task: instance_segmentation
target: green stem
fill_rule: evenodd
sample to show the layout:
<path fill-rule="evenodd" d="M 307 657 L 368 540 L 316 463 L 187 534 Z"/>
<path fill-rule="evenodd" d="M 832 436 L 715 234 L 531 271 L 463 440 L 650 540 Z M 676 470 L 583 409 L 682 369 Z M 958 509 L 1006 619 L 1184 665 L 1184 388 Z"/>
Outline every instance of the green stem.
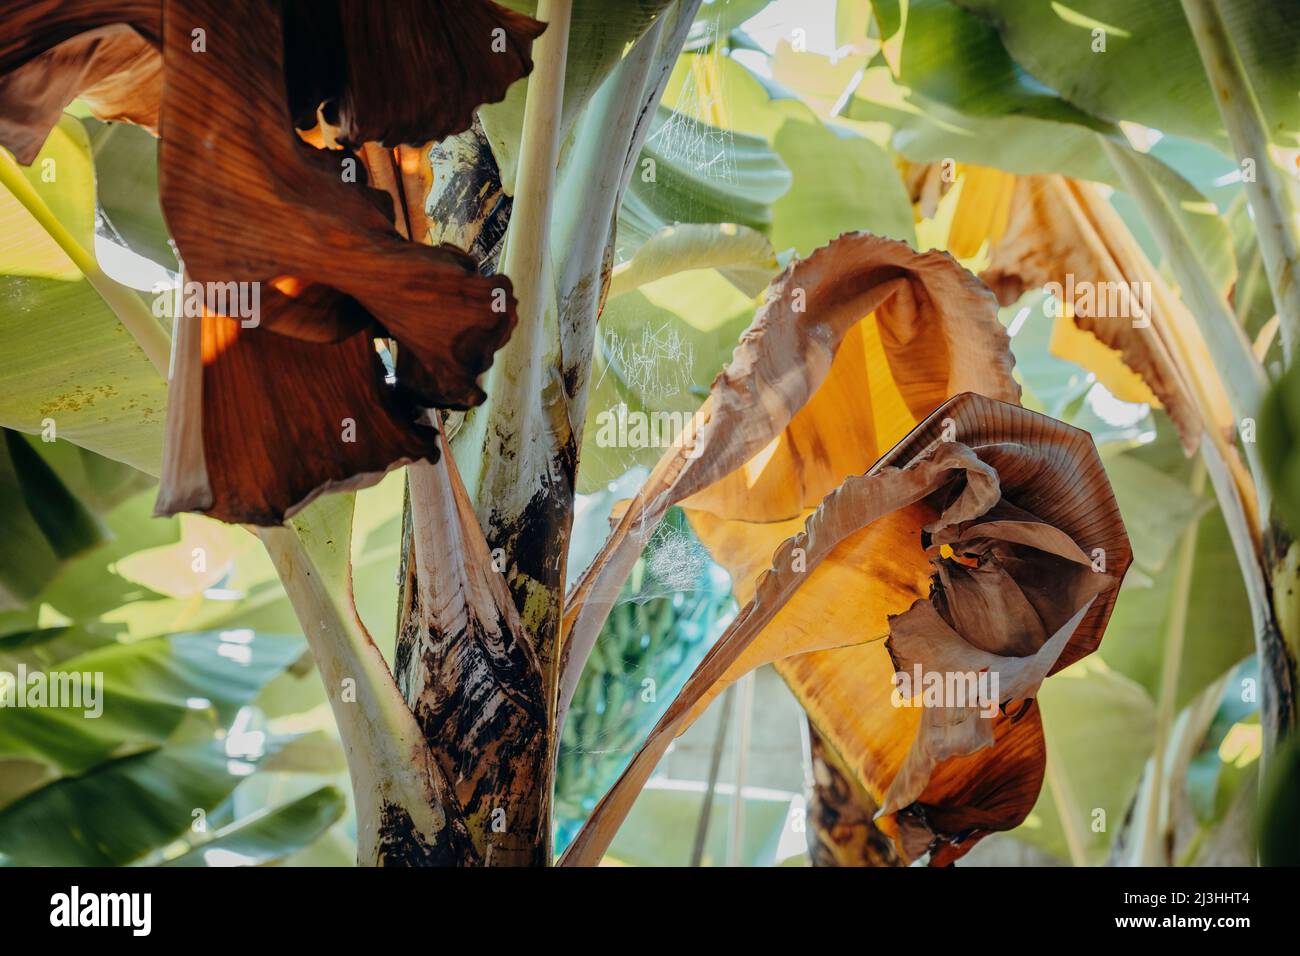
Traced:
<path fill-rule="evenodd" d="M 541 369 L 536 359 L 551 280 L 550 228 L 560 139 L 571 0 L 540 0 L 537 15 L 548 27 L 535 46 L 536 66 L 529 82 L 524 114 L 515 197 L 501 271 L 511 278 L 518 301 L 518 325 L 499 357 L 503 365 L 518 372 L 524 394 L 519 397 L 536 398 Z"/>
<path fill-rule="evenodd" d="M 1249 201 L 1261 251 L 1281 324 L 1282 343 L 1286 362 L 1292 362 L 1300 342 L 1300 237 L 1297 233 L 1295 212 L 1288 189 L 1270 155 L 1267 122 L 1215 0 L 1183 0 L 1183 7 L 1233 150 L 1239 161 L 1253 160 L 1256 175 L 1242 184 Z"/>
<path fill-rule="evenodd" d="M 575 440 L 562 398 L 564 388 L 559 371 L 561 351 L 550 238 L 562 118 L 571 0 L 540 0 L 537 16 L 548 24 L 533 49 L 535 66 L 528 83 L 515 194 L 500 272 L 510 277 L 518 303 L 518 322 L 507 344 L 497 353 L 487 380 L 488 401 L 468 414 L 452 448 L 463 479 L 491 548 L 507 558 L 506 576 L 525 625 L 534 636 L 551 686 L 551 659 L 558 636 L 563 584 L 561 566 L 551 558 L 566 548 L 572 500 L 571 448 Z"/>
<path fill-rule="evenodd" d="M 422 732 L 379 651 L 359 619 L 350 594 L 338 594 L 337 582 L 326 581 L 307 546 L 318 536 L 317 548 L 341 550 L 343 562 L 350 548 L 350 528 L 317 528 L 299 521 L 295 525 L 259 528 L 257 533 L 272 560 L 317 664 L 345 751 L 353 789 L 357 823 L 358 864 L 369 865 L 454 862 L 459 858 L 463 824 L 456 815 L 450 788 L 427 749 Z"/>
<path fill-rule="evenodd" d="M 30 214 L 70 259 L 121 322 L 160 374 L 166 377 L 169 363 L 170 339 L 166 331 L 154 317 L 146 305 L 134 291 L 108 277 L 99 266 L 92 252 L 81 245 L 57 218 L 26 177 L 10 153 L 0 148 L 0 182 Z"/>
<path fill-rule="evenodd" d="M 1200 517 L 1192 520 L 1184 531 L 1179 544 L 1171 589 L 1163 646 L 1162 670 L 1153 747 L 1153 768 L 1146 809 L 1140 860 L 1143 866 L 1152 866 L 1163 864 L 1161 809 L 1164 802 L 1164 768 L 1168 743 L 1175 713 L 1176 696 L 1185 644 L 1187 619 Z M 1193 493 L 1199 497 L 1204 491 L 1206 472 L 1204 463 L 1197 463 L 1191 483 Z"/>
<path fill-rule="evenodd" d="M 1088 863 L 1086 848 L 1086 840 L 1081 829 L 1081 819 L 1078 808 L 1072 797 L 1064 768 L 1054 750 L 1049 748 L 1047 752 L 1046 765 L 1047 784 L 1052 796 L 1061 825 L 1072 865 L 1076 867 L 1086 867 Z"/>
<path fill-rule="evenodd" d="M 1265 575 L 1265 561 L 1255 546 L 1245 515 L 1245 510 L 1225 463 L 1212 443 L 1202 442 L 1201 453 L 1228 529 L 1250 607 L 1256 654 L 1260 666 L 1261 684 L 1260 710 L 1264 741 L 1261 768 L 1262 773 L 1278 741 L 1289 733 L 1294 720 L 1294 675 L 1293 662 L 1279 626 L 1280 615 L 1274 606 L 1269 581 Z"/>

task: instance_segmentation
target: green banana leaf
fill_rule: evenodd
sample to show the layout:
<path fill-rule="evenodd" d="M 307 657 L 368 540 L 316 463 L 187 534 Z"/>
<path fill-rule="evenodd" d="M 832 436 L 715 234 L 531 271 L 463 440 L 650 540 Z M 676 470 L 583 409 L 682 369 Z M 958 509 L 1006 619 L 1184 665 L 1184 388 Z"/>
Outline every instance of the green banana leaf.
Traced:
<path fill-rule="evenodd" d="M 1252 723 L 1258 732 L 1258 695 L 1245 693 L 1247 688 L 1258 688 L 1258 665 L 1253 657 L 1239 666 L 1224 686 L 1217 711 L 1198 752 L 1189 762 L 1186 785 L 1190 805 L 1201 827 L 1212 827 L 1221 822 L 1247 781 L 1258 776 L 1258 751 L 1252 754 L 1247 748 L 1225 760 L 1222 751 L 1231 734 Z"/>
<path fill-rule="evenodd" d="M 306 646 L 300 637 L 255 634 L 249 630 L 179 634 L 102 647 L 61 661 L 51 673 L 34 673 L 23 665 L 28 678 L 53 687 L 56 679 L 76 679 L 81 691 L 74 706 L 20 706 L 8 712 L 0 726 L 0 757 L 17 756 L 47 761 L 65 774 L 80 774 L 114 753 L 164 742 L 190 713 L 206 714 L 215 729 L 224 726 L 271 680 L 301 656 Z"/>
<path fill-rule="evenodd" d="M 1155 705 L 1146 690 L 1093 657 L 1079 662 L 1043 683 L 1036 701 L 1041 708 L 1049 764 L 1043 788 L 1033 811 L 1012 835 L 1065 861 L 1091 865 L 1102 864 L 1130 804 L 1154 745 Z"/>
<path fill-rule="evenodd" d="M 769 237 L 778 253 L 793 248 L 801 257 L 846 231 L 863 230 L 915 243 L 912 210 L 892 156 L 874 142 L 850 130 L 823 122 L 806 104 L 774 84 L 759 77 L 733 58 L 717 56 L 706 68 L 716 74 L 717 89 L 701 89 L 693 77 L 692 54 L 680 59 L 665 91 L 664 104 L 686 115 L 699 115 L 702 102 L 725 95 L 727 125 L 731 132 L 764 138 L 791 172 L 791 187 L 775 201 Z"/>
<path fill-rule="evenodd" d="M 1292 365 L 1272 387 L 1266 397 L 1259 415 L 1259 432 L 1260 454 L 1266 476 L 1274 493 L 1276 507 L 1290 528 L 1300 528 L 1300 456 L 1297 452 L 1297 438 L 1300 434 L 1300 365 Z"/>
<path fill-rule="evenodd" d="M 1126 120 L 1226 147 L 1221 120 L 1196 45 L 1179 0 L 1071 0 L 1059 3 L 1026 3 L 1021 0 L 955 0 L 996 27 L 1007 50 L 1031 75 L 1059 92 L 1073 104 L 1093 115 L 1114 121 Z M 1300 106 L 1295 79 L 1300 72 L 1300 6 L 1292 0 L 1215 0 L 1262 108 L 1275 143 L 1292 147 L 1300 127 Z M 1104 36 L 1105 52 L 1093 50 L 1098 36 Z"/>
<path fill-rule="evenodd" d="M 763 138 L 719 128 L 685 114 L 660 107 L 656 114 L 625 197 L 619 219 L 619 248 L 625 258 L 664 226 L 680 223 L 736 223 L 761 232 L 770 230 L 773 219 L 772 205 L 791 187 L 791 172 Z"/>
<path fill-rule="evenodd" d="M 158 181 L 157 140 L 144 129 L 129 123 L 106 123 L 87 117 L 81 120 L 86 128 L 92 147 L 99 203 L 110 230 L 130 249 L 174 272 L 178 267 L 159 201 Z"/>
<path fill-rule="evenodd" d="M 310 845 L 343 816 L 347 802 L 344 794 L 336 788 L 327 786 L 289 803 L 250 816 L 215 832 L 211 840 L 202 843 L 180 856 L 167 861 L 164 865 L 178 867 L 238 866 L 273 864 Z"/>
<path fill-rule="evenodd" d="M 1180 709 L 1254 651 L 1249 605 L 1231 542 L 1217 505 L 1205 511 L 1199 520 L 1187 606 L 1184 641 L 1174 708 Z M 1182 600 L 1173 587 L 1177 571 L 1174 560 L 1156 569 L 1139 565 L 1144 577 L 1130 576 L 1124 585 L 1098 654 L 1114 669 L 1145 687 L 1154 698 L 1159 694 L 1166 624 L 1175 601 Z M 1185 461 L 1166 419 L 1160 417 L 1160 437 L 1153 443 L 1107 458 L 1108 470 L 1124 518 L 1135 543 L 1143 530 L 1159 536 L 1158 525 L 1165 523 L 1164 534 L 1181 533 L 1174 518 L 1184 521 L 1201 508 L 1174 504 L 1169 497 L 1156 501 L 1165 483 L 1156 484 L 1151 473 L 1128 462 L 1118 469 L 1110 469 L 1120 458 L 1128 457 L 1169 478 L 1187 475 L 1193 466 Z M 1150 512 L 1153 507 L 1170 507 L 1170 516 L 1157 518 Z"/>
<path fill-rule="evenodd" d="M 662 228 L 647 239 L 630 259 L 612 271 L 609 297 L 613 298 L 665 277 L 699 269 L 715 268 L 744 294 L 754 298 L 764 289 L 778 268 L 778 261 L 769 241 L 755 229 L 730 223 L 683 223 Z"/>
<path fill-rule="evenodd" d="M 104 531 L 94 514 L 60 479 L 23 434 L 4 428 L 0 449 L 0 499 L 6 503 L 0 511 L 0 610 L 19 610 L 55 577 L 64 562 L 100 544 L 105 539 Z"/>
<path fill-rule="evenodd" d="M 196 811 L 208 812 L 220 805 L 255 768 L 260 757 L 230 757 L 223 741 L 213 740 L 207 743 L 180 747 L 164 747 L 104 763 L 80 776 L 63 778 L 27 795 L 0 811 L 0 852 L 11 864 L 31 866 L 109 866 L 130 864 L 187 833 L 199 818 Z M 271 739 L 268 750 L 278 745 Z"/>
<path fill-rule="evenodd" d="M 9 190 L 0 187 L 0 425 L 32 434 L 49 433 L 154 475 L 160 468 L 166 385 L 114 312 L 40 223 Z M 93 256 L 96 201 L 91 145 L 85 130 L 73 117 L 64 116 L 31 167 L 15 167 L 74 242 Z M 134 298 L 135 292 L 119 287 L 116 294 Z M 141 299 L 138 309 L 149 311 Z M 0 161 L 13 163 L 6 154 Z"/>

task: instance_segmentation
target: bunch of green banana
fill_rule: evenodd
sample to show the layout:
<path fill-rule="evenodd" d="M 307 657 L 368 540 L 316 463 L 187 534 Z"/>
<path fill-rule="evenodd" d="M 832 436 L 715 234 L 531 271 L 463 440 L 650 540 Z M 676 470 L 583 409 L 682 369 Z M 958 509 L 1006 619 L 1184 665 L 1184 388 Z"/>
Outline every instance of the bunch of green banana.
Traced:
<path fill-rule="evenodd" d="M 689 587 L 668 591 L 655 581 L 644 557 L 639 560 L 602 630 L 579 683 L 562 734 L 556 781 L 557 846 L 563 847 L 617 777 L 718 634 L 733 603 L 726 575 L 706 561 Z M 675 508 L 664 521 L 670 533 L 689 535 L 693 546 L 700 548 L 680 511 Z"/>

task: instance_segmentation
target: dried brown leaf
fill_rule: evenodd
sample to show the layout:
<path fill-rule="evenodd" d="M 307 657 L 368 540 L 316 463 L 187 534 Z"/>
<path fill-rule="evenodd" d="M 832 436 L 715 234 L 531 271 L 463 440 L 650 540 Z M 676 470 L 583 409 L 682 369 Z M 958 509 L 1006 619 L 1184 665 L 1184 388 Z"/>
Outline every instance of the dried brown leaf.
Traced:
<path fill-rule="evenodd" d="M 1041 758 L 1042 736 L 999 754 L 999 720 L 972 716 L 968 708 L 908 709 L 891 700 L 894 668 L 880 641 L 895 627 L 901 660 L 942 670 L 957 667 L 1006 673 L 1002 703 L 1032 695 L 1044 675 L 1090 652 L 1098 643 L 1131 553 L 1119 514 L 1091 440 L 1086 433 L 1017 407 L 968 393 L 949 401 L 866 474 L 848 478 L 808 518 L 805 530 L 781 543 L 736 620 L 711 650 L 566 854 L 565 862 L 576 865 L 596 863 L 666 747 L 726 684 L 763 662 L 792 658 L 783 670 L 817 728 L 878 802 L 885 802 L 888 829 L 912 857 L 926 827 L 925 847 L 945 859 L 957 843 L 968 849 L 973 833 L 933 829 L 931 812 L 972 814 L 981 832 L 1015 826 L 1029 810 L 1020 781 L 1001 776 L 1008 768 L 1023 775 L 1025 755 Z M 933 574 L 923 594 L 914 578 L 883 578 L 874 562 L 858 562 L 855 578 L 820 573 L 829 558 L 880 524 L 911 532 L 914 549 L 928 549 Z M 1011 619 L 985 616 L 991 601 L 984 585 L 961 583 L 943 548 L 1002 576 L 996 587 L 1018 591 L 1024 607 Z M 825 664 L 849 654 L 874 661 L 873 677 L 864 687 L 836 687 Z M 954 776 L 941 776 L 950 763 L 978 751 L 981 760 Z M 828 633 L 815 625 L 827 613 L 836 613 L 840 630 Z M 935 780 L 949 780 L 953 788 L 934 791 Z M 973 786 L 971 772 L 990 785 Z M 1010 791 L 1021 798 L 997 802 Z"/>
<path fill-rule="evenodd" d="M 292 116 L 301 129 L 315 126 L 318 107 L 338 130 L 341 143 L 358 146 L 365 142 L 418 146 L 468 128 L 478 105 L 500 101 L 512 83 L 532 70 L 531 45 L 546 25 L 486 0 L 462 0 L 454 5 L 438 0 L 318 0 L 288 0 L 286 6 L 287 78 Z"/>
<path fill-rule="evenodd" d="M 771 284 L 767 298 L 679 444 L 661 459 L 572 593 L 565 610 L 566 660 L 561 688 L 562 711 L 602 624 L 647 537 L 671 505 L 678 503 L 721 520 L 773 522 L 800 518 L 848 475 L 862 473 L 894 443 L 952 394 L 970 389 L 1005 401 L 1018 401 L 1019 389 L 1011 375 L 1012 360 L 991 293 L 944 252 L 917 253 L 904 243 L 862 233 L 844 235 L 791 266 Z M 734 577 L 742 593 L 749 580 Z"/>
<path fill-rule="evenodd" d="M 67 105 L 79 96 L 101 120 L 126 120 L 156 132 L 161 94 L 161 57 L 157 49 L 131 27 L 121 23 L 100 27 L 72 37 L 9 72 L 0 73 L 0 144 L 12 151 L 20 163 L 31 164 Z"/>

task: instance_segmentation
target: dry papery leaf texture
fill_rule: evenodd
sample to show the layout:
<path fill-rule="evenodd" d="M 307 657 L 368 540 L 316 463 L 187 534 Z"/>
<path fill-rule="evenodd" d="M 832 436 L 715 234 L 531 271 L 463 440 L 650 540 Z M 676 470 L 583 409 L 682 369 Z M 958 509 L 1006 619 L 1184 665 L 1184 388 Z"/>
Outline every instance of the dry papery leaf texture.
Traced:
<path fill-rule="evenodd" d="M 976 255 L 980 243 L 988 243 L 988 264 L 980 274 L 1005 305 L 1015 302 L 1027 289 L 1054 287 L 1065 300 L 1054 334 L 1053 349 L 1059 353 L 1067 342 L 1075 354 L 1065 354 L 1093 369 L 1116 394 L 1129 400 L 1149 401 L 1167 410 L 1190 454 L 1206 429 L 1231 436 L 1234 424 L 1230 404 L 1194 317 L 1162 278 L 1097 185 L 1057 175 L 1016 175 L 979 167 L 964 167 L 949 245 L 959 258 Z M 1065 336 L 1064 326 L 1087 334 Z M 1146 388 L 1136 388 L 1125 369 Z"/>
<path fill-rule="evenodd" d="M 680 501 L 702 541 L 730 572 L 741 609 L 565 856 L 568 864 L 595 863 L 666 747 L 728 683 L 763 663 L 776 662 L 825 742 L 881 808 L 881 824 L 909 860 L 929 851 L 932 864 L 951 862 L 986 832 L 1014 827 L 1029 813 L 1041 787 L 1045 750 L 1033 695 L 1043 677 L 1096 649 L 1131 554 L 1119 514 L 1089 435 L 1018 406 L 1010 356 L 991 293 L 945 253 L 916 253 L 903 243 L 852 233 L 819 250 L 781 276 L 681 445 L 665 455 L 611 534 L 602 558 L 608 562 L 640 549 L 637 528 L 650 527 L 670 504 Z M 969 674 L 995 697 L 934 708 L 897 692 L 895 673 L 912 676 Z M 576 628 L 584 612 L 603 621 L 595 601 L 623 578 L 597 563 L 574 588 L 566 617 Z"/>
<path fill-rule="evenodd" d="M 363 163 L 351 150 L 314 148 L 294 131 L 295 118 L 320 115 L 340 125 L 341 139 L 359 146 L 369 136 L 384 146 L 432 141 L 467 126 L 477 105 L 502 98 L 508 85 L 531 69 L 530 45 L 544 25 L 483 0 L 452 6 L 425 0 L 375 4 L 348 1 L 267 5 L 256 0 L 167 0 L 151 3 L 80 2 L 28 5 L 0 25 L 0 93 L 47 85 L 38 116 L 22 115 L 0 94 L 0 142 L 33 158 L 61 107 L 76 95 L 159 129 L 161 205 L 186 271 L 177 325 L 201 325 L 199 334 L 176 336 L 160 514 L 193 509 L 230 521 L 275 525 L 323 492 L 372 483 L 393 467 L 437 453 L 425 408 L 468 408 L 485 397 L 476 382 L 514 326 L 516 308 L 508 278 L 479 276 L 474 260 L 454 247 L 410 242 L 398 232 L 392 196 L 369 187 Z M 387 367 L 376 356 L 376 342 L 390 355 Z"/>

